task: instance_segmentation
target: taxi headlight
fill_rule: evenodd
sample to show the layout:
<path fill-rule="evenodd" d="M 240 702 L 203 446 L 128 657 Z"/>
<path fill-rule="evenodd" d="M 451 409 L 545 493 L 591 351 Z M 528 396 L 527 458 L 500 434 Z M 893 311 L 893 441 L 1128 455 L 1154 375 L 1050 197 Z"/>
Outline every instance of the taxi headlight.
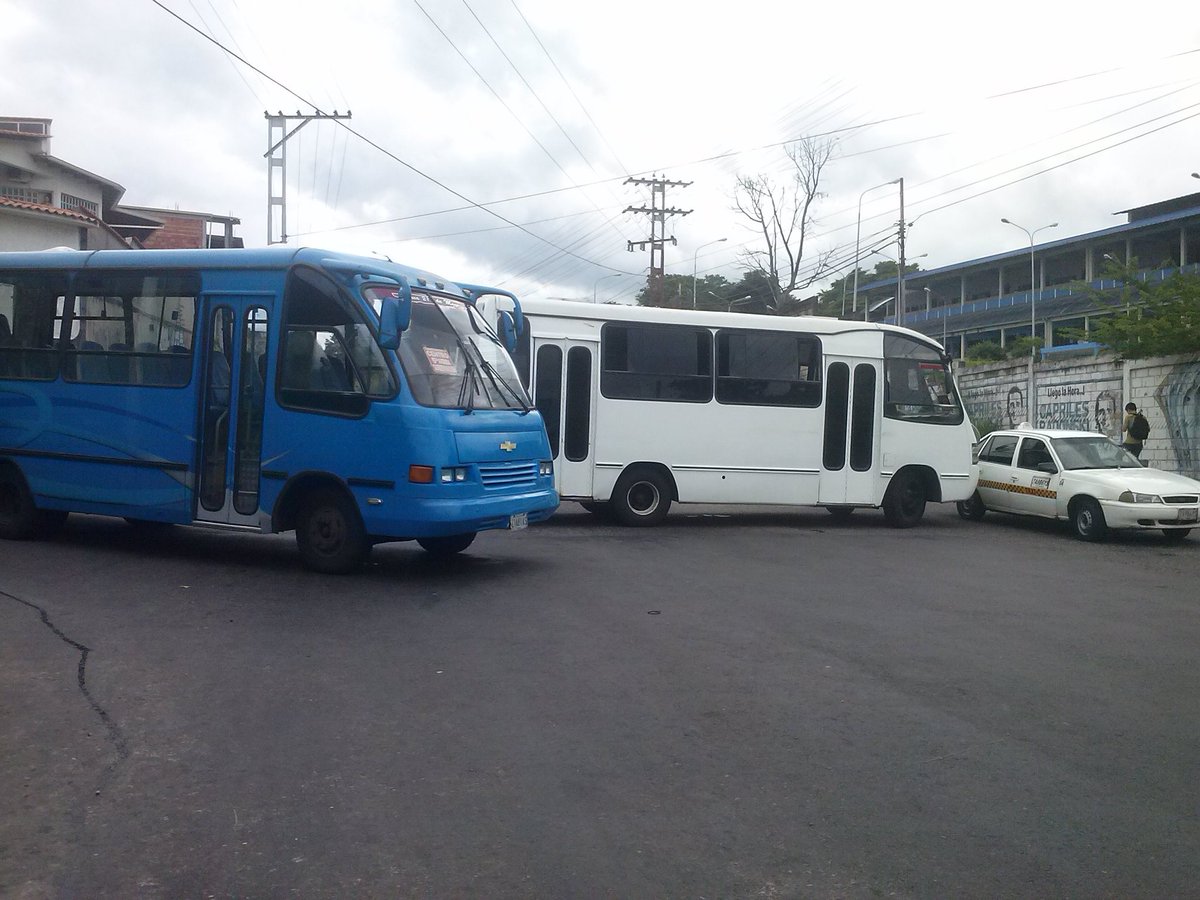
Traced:
<path fill-rule="evenodd" d="M 1130 503 L 1162 503 L 1161 498 L 1157 495 L 1144 493 L 1140 493 L 1126 490 L 1118 498 L 1119 502 Z"/>

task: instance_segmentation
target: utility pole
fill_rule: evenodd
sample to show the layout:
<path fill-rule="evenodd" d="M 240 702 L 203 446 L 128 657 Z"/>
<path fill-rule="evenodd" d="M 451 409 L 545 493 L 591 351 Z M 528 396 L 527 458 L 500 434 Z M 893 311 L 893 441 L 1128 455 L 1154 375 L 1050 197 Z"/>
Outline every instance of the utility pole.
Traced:
<path fill-rule="evenodd" d="M 319 111 L 313 114 L 303 114 L 298 111 L 293 115 L 278 112 L 274 114 L 263 112 L 268 124 L 268 149 L 264 156 L 268 162 L 268 194 L 267 245 L 287 243 L 286 216 L 286 141 L 312 120 L 333 120 L 350 119 L 353 113 L 340 114 L 336 109 L 332 114 Z M 287 130 L 290 121 L 300 122 L 288 132 Z"/>
<path fill-rule="evenodd" d="M 665 234 L 665 221 L 667 216 L 688 214 L 692 211 L 665 207 L 665 188 L 675 186 L 684 187 L 689 186 L 691 182 L 670 181 L 658 178 L 644 179 L 630 177 L 624 184 L 650 185 L 651 189 L 651 207 L 627 207 L 623 212 L 635 212 L 651 215 L 651 234 L 648 240 L 627 242 L 627 252 L 632 252 L 635 245 L 643 250 L 649 245 L 651 257 L 647 292 L 651 305 L 661 304 L 665 277 L 664 246 L 668 239 L 674 246 L 677 242 L 674 236 L 667 238 Z"/>
<path fill-rule="evenodd" d="M 897 308 L 896 325 L 903 325 L 905 316 L 905 288 L 904 284 L 905 266 L 905 238 L 906 226 L 904 208 L 904 180 L 902 176 L 898 179 L 899 187 L 899 199 L 900 217 L 898 235 L 898 257 Z"/>

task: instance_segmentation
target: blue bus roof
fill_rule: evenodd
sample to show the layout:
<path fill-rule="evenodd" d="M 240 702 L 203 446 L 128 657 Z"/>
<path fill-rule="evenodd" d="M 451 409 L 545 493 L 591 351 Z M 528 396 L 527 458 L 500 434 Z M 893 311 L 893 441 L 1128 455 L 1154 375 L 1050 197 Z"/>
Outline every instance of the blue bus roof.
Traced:
<path fill-rule="evenodd" d="M 59 249 L 38 251 L 0 252 L 0 269 L 154 268 L 159 269 L 189 268 L 230 269 L 284 269 L 299 262 L 321 267 L 328 262 L 353 265 L 360 272 L 388 277 L 404 276 L 414 289 L 425 286 L 467 297 L 467 292 L 456 282 L 430 272 L 382 259 L 314 248 L 271 247 L 247 249 L 108 250 L 86 251 Z"/>

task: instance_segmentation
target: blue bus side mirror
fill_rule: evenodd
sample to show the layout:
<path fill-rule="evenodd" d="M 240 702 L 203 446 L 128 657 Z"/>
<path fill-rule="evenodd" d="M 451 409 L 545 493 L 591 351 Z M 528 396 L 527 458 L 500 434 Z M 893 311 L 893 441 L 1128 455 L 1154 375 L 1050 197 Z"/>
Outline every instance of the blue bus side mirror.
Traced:
<path fill-rule="evenodd" d="M 401 333 L 409 327 L 411 321 L 412 305 L 411 291 L 407 281 L 402 279 L 397 292 L 398 298 L 385 298 L 380 313 L 380 346 L 384 349 L 395 351 L 399 345 Z"/>
<path fill-rule="evenodd" d="M 499 336 L 506 350 L 511 354 L 516 351 L 519 335 L 519 327 L 512 313 L 506 310 L 500 310 L 498 316 Z"/>

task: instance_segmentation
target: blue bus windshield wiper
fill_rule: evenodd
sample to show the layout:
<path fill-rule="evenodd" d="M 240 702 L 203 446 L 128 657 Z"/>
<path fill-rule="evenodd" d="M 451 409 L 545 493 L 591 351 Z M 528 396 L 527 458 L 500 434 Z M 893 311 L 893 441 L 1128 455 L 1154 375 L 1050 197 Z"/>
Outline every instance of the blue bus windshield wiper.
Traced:
<path fill-rule="evenodd" d="M 518 403 L 522 410 L 522 415 L 528 414 L 532 408 L 527 402 L 523 395 L 509 384 L 490 361 L 480 354 L 478 361 L 482 369 L 498 392 L 506 393 Z"/>
<path fill-rule="evenodd" d="M 462 338 L 455 333 L 459 349 L 463 357 L 465 371 L 458 398 L 458 405 L 464 407 L 464 414 L 472 414 L 474 407 L 474 398 L 480 382 L 475 362 L 471 359 L 471 354 Z"/>

